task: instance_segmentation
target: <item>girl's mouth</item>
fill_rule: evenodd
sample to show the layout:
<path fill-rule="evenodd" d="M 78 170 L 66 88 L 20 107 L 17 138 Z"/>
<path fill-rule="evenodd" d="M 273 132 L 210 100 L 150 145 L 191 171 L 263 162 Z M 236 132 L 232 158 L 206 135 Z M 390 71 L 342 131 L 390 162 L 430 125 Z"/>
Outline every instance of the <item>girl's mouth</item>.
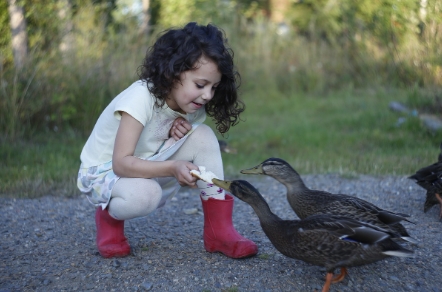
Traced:
<path fill-rule="evenodd" d="M 199 103 L 194 102 L 192 103 L 198 108 L 202 107 L 204 105 Z"/>

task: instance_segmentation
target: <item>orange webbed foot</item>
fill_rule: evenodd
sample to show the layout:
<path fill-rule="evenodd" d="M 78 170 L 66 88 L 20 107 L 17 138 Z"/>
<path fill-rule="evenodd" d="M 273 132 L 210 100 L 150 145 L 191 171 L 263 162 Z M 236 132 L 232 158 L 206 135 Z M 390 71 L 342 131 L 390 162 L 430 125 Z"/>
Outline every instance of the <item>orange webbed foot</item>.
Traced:
<path fill-rule="evenodd" d="M 337 283 L 343 280 L 348 273 L 347 274 L 347 269 L 345 267 L 341 267 L 340 274 L 333 278 L 332 277 L 331 283 Z"/>
<path fill-rule="evenodd" d="M 340 274 L 335 276 L 334 275 L 332 272 L 327 272 L 326 276 L 326 280 L 322 290 L 322 292 L 328 292 L 332 283 L 336 283 L 342 281 L 348 273 L 346 268 L 345 267 L 341 267 Z"/>
<path fill-rule="evenodd" d="M 328 292 L 330 288 L 330 287 L 334 274 L 329 272 L 326 275 L 326 280 L 322 290 L 322 292 Z"/>

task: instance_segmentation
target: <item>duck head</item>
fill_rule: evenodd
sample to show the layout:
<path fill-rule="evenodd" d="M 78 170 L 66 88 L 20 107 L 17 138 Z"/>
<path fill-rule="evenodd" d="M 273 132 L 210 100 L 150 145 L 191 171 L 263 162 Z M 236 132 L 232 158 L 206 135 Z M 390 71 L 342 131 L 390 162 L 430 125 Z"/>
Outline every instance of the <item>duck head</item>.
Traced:
<path fill-rule="evenodd" d="M 239 199 L 246 202 L 252 202 L 254 198 L 258 197 L 262 197 L 257 189 L 253 185 L 248 182 L 244 180 L 236 180 L 228 181 L 220 180 L 215 178 L 211 180 L 216 186 L 220 187 L 229 192 Z"/>
<path fill-rule="evenodd" d="M 274 177 L 282 177 L 288 174 L 293 172 L 297 173 L 285 160 L 278 158 L 272 158 L 267 159 L 260 164 L 252 168 L 246 169 L 239 171 L 243 174 L 259 174 L 268 175 Z"/>

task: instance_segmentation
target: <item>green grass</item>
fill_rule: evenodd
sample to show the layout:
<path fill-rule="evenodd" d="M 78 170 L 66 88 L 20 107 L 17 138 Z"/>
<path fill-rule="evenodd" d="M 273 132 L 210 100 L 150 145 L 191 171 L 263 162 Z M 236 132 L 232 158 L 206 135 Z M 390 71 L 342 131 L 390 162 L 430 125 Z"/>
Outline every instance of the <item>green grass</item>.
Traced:
<path fill-rule="evenodd" d="M 412 93 L 402 90 L 366 90 L 362 91 L 348 90 L 325 95 L 304 95 L 295 93 L 289 96 L 280 94 L 274 90 L 268 92 L 255 90 L 244 92 L 243 99 L 246 104 L 246 110 L 242 117 L 244 121 L 231 129 L 227 138 L 228 143 L 239 151 L 236 155 L 223 153 L 226 177 L 235 177 L 241 169 L 254 166 L 269 157 L 280 157 L 290 162 L 301 174 L 324 173 L 338 173 L 346 177 L 352 177 L 358 174 L 385 175 L 409 175 L 419 168 L 435 161 L 439 152 L 439 144 L 442 140 L 442 132 L 432 133 L 425 129 L 417 117 L 410 117 L 400 126 L 396 126 L 398 118 L 406 116 L 388 110 L 388 104 L 392 101 L 408 102 Z M 65 196 L 80 195 L 75 185 L 80 153 L 86 138 L 68 130 L 34 135 L 32 139 L 13 142 L 2 141 L 0 148 L 0 196 L 37 197 L 48 194 Z"/>
<path fill-rule="evenodd" d="M 31 197 L 39 197 L 45 195 L 71 196 L 79 193 L 76 187 L 76 176 L 80 161 L 79 156 L 85 140 L 70 131 L 60 133 L 41 133 L 33 137 L 32 140 L 22 140 L 14 142 L 10 142 L 2 141 L 0 148 L 0 196 Z"/>
<path fill-rule="evenodd" d="M 227 141 L 239 151 L 237 155 L 224 154 L 225 167 L 227 176 L 237 174 L 240 169 L 254 166 L 269 157 L 280 157 L 290 162 L 301 174 L 314 173 L 337 173 L 348 175 L 359 173 L 377 175 L 389 174 L 406 176 L 426 164 L 434 162 L 439 152 L 439 144 L 442 140 L 442 133 L 431 133 L 423 127 L 417 117 L 410 117 L 400 126 L 396 126 L 398 118 L 405 116 L 389 110 L 388 105 L 391 101 L 407 102 L 407 92 L 402 90 L 378 91 L 347 91 L 334 93 L 326 96 L 302 95 L 281 96 L 274 93 L 258 92 L 250 92 L 243 97 L 248 107 L 243 117 L 245 121 L 232 128 Z"/>

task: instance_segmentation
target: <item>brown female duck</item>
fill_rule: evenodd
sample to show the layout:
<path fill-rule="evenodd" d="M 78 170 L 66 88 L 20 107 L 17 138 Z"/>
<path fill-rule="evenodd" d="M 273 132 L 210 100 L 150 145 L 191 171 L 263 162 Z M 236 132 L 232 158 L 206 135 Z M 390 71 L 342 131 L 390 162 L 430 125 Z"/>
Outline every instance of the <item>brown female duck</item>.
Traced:
<path fill-rule="evenodd" d="M 424 210 L 425 214 L 432 206 L 439 204 L 440 205 L 439 220 L 442 220 L 442 142 L 440 148 L 441 151 L 438 157 L 438 161 L 428 166 L 424 167 L 419 170 L 413 175 L 409 177 L 409 178 L 414 180 L 420 186 L 426 190 L 426 200 L 424 204 Z"/>
<path fill-rule="evenodd" d="M 311 216 L 301 220 L 284 220 L 280 218 L 271 211 L 267 203 L 260 193 L 249 183 L 243 180 L 226 181 L 213 179 L 214 184 L 228 191 L 241 200 L 247 203 L 253 208 L 259 219 L 262 229 L 275 248 L 281 253 L 288 257 L 301 260 L 311 264 L 325 267 L 327 272 L 326 279 L 322 292 L 328 292 L 331 284 L 342 281 L 347 273 L 347 267 L 359 266 L 375 262 L 390 256 L 398 256 L 405 257 L 412 256 L 413 252 L 404 248 L 391 239 L 391 234 L 386 230 L 346 217 L 324 214 Z M 334 277 L 334 271 L 340 267 L 340 274 Z"/>
<path fill-rule="evenodd" d="M 260 164 L 250 169 L 240 170 L 244 174 L 263 174 L 272 177 L 287 187 L 287 199 L 290 205 L 299 218 L 303 219 L 314 214 L 330 214 L 349 217 L 386 229 L 396 234 L 395 238 L 399 238 L 416 244 L 416 242 L 409 234 L 406 229 L 400 222 L 405 221 L 411 222 L 407 219 L 408 215 L 389 211 L 382 209 L 371 203 L 357 197 L 343 194 L 335 194 L 324 191 L 309 189 L 304 183 L 297 171 L 288 163 L 282 159 L 278 158 L 269 158 Z"/>

